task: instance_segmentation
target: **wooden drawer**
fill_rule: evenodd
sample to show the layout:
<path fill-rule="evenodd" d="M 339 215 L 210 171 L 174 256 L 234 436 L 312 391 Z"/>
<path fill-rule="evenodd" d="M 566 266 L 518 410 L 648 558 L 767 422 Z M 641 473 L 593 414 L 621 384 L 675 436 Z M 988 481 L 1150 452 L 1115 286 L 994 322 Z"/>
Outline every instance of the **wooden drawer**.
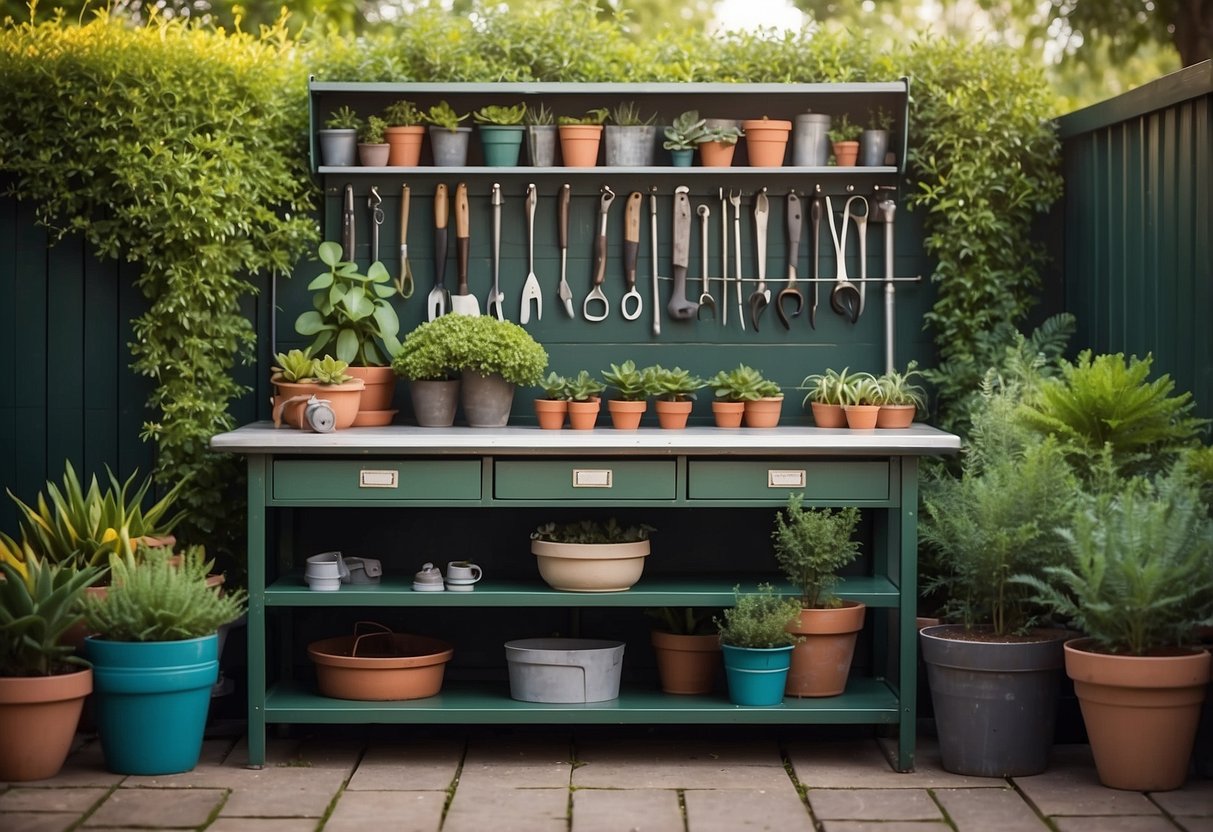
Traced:
<path fill-rule="evenodd" d="M 499 500 L 582 500 L 586 501 L 637 500 L 670 500 L 676 497 L 676 468 L 674 460 L 616 460 L 590 459 L 586 460 L 497 460 L 495 467 L 494 497 Z"/>
<path fill-rule="evenodd" d="M 278 460 L 273 464 L 273 497 L 280 500 L 304 500 L 321 502 L 368 501 L 472 501 L 481 499 L 481 463 L 479 459 L 454 459 L 448 460 Z"/>
<path fill-rule="evenodd" d="M 882 461 L 807 461 L 801 462 L 786 459 L 766 461 L 689 461 L 688 466 L 688 495 L 691 500 L 758 500 L 785 499 L 789 493 L 797 491 L 810 500 L 848 500 L 881 501 L 889 499 L 889 463 Z"/>

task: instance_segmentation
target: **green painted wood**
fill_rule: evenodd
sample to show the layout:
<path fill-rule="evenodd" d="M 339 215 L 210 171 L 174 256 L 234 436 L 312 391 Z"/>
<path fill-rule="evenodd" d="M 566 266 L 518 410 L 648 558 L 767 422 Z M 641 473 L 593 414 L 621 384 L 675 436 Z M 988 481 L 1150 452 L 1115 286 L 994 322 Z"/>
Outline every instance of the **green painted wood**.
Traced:
<path fill-rule="evenodd" d="M 883 501 L 889 498 L 889 466 L 887 462 L 803 462 L 784 459 L 763 461 L 688 461 L 688 494 L 691 499 L 786 500 L 789 493 L 799 492 L 808 500 L 857 501 Z M 790 478 L 803 480 L 804 488 L 788 488 L 785 484 Z"/>
<path fill-rule="evenodd" d="M 85 311 L 84 296 L 83 241 L 77 235 L 54 244 L 47 252 L 47 272 L 54 285 L 48 284 L 48 313 L 46 317 L 47 404 L 47 463 L 52 475 L 57 477 L 52 461 L 56 459 L 72 459 L 78 466 L 83 458 L 84 384 L 83 344 Z"/>
<path fill-rule="evenodd" d="M 15 281 L 12 298 L 15 315 L 12 322 L 14 341 L 25 368 L 20 400 L 14 405 L 14 429 L 11 438 L 14 459 L 13 478 L 14 491 L 31 498 L 47 479 L 47 424 L 46 393 L 49 376 L 47 361 L 47 281 L 39 277 L 47 273 L 47 240 L 45 230 L 35 225 L 32 207 L 22 202 L 17 209 L 19 232 L 16 239 L 14 266 Z"/>
<path fill-rule="evenodd" d="M 83 469 L 90 471 L 101 471 L 105 464 L 116 465 L 115 450 L 119 445 L 118 394 L 118 379 L 123 367 L 114 357 L 125 351 L 125 345 L 117 340 L 121 328 L 118 319 L 117 264 L 111 261 L 102 261 L 87 252 L 84 256 L 83 317 L 80 365 L 83 371 L 82 388 L 84 419 L 82 429 L 83 451 Z"/>
<path fill-rule="evenodd" d="M 592 502 L 600 504 L 631 500 L 673 500 L 677 497 L 676 469 L 674 460 L 647 461 L 593 458 L 577 460 L 524 460 L 500 459 L 495 462 L 494 498 L 499 501 L 563 500 Z M 578 471 L 584 471 L 585 481 L 610 476 L 610 487 L 574 485 Z"/>
<path fill-rule="evenodd" d="M 17 275 L 17 235 L 23 228 L 19 223 L 16 200 L 0 197 L 0 354 L 12 356 L 18 354 L 15 321 L 19 314 L 15 302 Z M 16 444 L 8 439 L 16 435 L 17 374 L 13 373 L 0 380 L 0 485 L 11 487 L 19 485 L 16 478 Z M 0 531 L 14 531 L 16 524 L 16 511 L 10 500 L 0 500 Z M 8 183 L 0 176 L 0 188 Z"/>
<path fill-rule="evenodd" d="M 1205 61 L 1182 69 L 1116 97 L 1089 106 L 1066 115 L 1058 120 L 1059 135 L 1065 140 L 1082 134 L 1091 133 L 1120 123 L 1134 120 L 1143 113 L 1169 108 L 1213 92 L 1213 61 Z"/>
<path fill-rule="evenodd" d="M 319 696 L 310 683 L 280 682 L 267 694 L 265 709 L 268 722 L 357 724 L 384 723 L 627 724 L 680 724 L 703 723 L 765 724 L 800 724 L 809 719 L 818 724 L 896 723 L 898 716 L 897 697 L 887 684 L 877 679 L 851 678 L 844 695 L 818 699 L 786 697 L 780 706 L 759 708 L 735 706 L 722 695 L 688 696 L 666 695 L 655 689 L 623 687 L 620 698 L 604 702 L 573 705 L 557 705 L 523 702 L 509 698 L 508 687 L 500 683 L 445 682 L 441 694 L 421 700 L 378 702 L 342 700 Z"/>
<path fill-rule="evenodd" d="M 315 501 L 336 505 L 349 500 L 367 504 L 379 502 L 406 503 L 413 501 L 475 501 L 481 499 L 481 464 L 478 459 L 434 461 L 399 461 L 393 460 L 357 461 L 335 460 L 330 461 L 278 460 L 273 463 L 273 491 L 275 500 Z M 392 476 L 396 478 L 394 486 L 388 485 Z"/>

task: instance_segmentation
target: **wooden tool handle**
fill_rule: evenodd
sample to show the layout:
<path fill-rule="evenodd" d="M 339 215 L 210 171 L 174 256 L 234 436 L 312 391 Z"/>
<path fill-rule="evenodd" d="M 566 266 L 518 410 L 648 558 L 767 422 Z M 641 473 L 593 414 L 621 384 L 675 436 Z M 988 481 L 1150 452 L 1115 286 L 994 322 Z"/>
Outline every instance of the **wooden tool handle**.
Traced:
<path fill-rule="evenodd" d="M 629 196 L 625 208 L 625 241 L 639 243 L 641 211 L 643 196 L 640 192 L 632 192 Z"/>
<path fill-rule="evenodd" d="M 571 196 L 571 185 L 566 183 L 562 186 L 559 201 L 558 228 L 559 248 L 563 250 L 568 248 L 568 230 L 569 208 Z"/>
<path fill-rule="evenodd" d="M 400 231 L 400 245 L 406 245 L 411 196 L 410 188 L 407 184 L 402 186 L 401 197 L 401 206 L 399 227 Z"/>
<path fill-rule="evenodd" d="M 462 183 L 457 184 L 455 201 L 456 223 L 456 235 L 457 239 L 470 237 L 469 220 L 469 215 L 468 192 L 466 183 Z"/>
<path fill-rule="evenodd" d="M 593 286 L 599 286 L 604 282 L 607 253 L 607 237 L 603 234 L 596 237 L 595 244 L 595 268 L 593 280 Z"/>
<path fill-rule="evenodd" d="M 439 229 L 447 228 L 449 217 L 448 192 L 448 188 L 446 184 L 438 184 L 435 194 L 434 209 L 435 227 Z"/>

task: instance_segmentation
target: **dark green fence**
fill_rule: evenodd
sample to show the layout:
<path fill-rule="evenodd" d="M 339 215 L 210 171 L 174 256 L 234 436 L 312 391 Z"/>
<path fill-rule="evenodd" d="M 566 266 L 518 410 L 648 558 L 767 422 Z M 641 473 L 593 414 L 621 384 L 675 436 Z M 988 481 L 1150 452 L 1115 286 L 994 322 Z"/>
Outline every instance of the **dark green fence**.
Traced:
<path fill-rule="evenodd" d="M 1063 252 L 1065 308 L 1077 315 L 1078 329 L 1074 344 L 1101 352 L 1154 353 L 1156 372 L 1170 372 L 1180 390 L 1192 391 L 1200 416 L 1213 417 L 1213 99 L 1213 62 L 1205 61 L 1118 97 L 1060 118 L 1065 185 Z"/>

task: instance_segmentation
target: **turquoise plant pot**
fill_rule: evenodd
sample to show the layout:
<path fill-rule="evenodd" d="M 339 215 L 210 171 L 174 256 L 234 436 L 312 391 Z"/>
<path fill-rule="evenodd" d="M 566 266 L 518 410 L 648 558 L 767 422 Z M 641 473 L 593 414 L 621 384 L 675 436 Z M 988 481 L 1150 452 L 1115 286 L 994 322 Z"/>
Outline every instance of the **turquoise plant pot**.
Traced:
<path fill-rule="evenodd" d="M 736 705 L 751 706 L 774 706 L 782 703 L 793 650 L 792 645 L 767 649 L 745 648 L 722 644 L 723 657 L 730 700 Z"/>
<path fill-rule="evenodd" d="M 524 127 L 518 126 L 482 125 L 478 128 L 480 135 L 485 165 L 495 167 L 513 167 L 518 165 L 521 146 L 525 133 Z"/>
<path fill-rule="evenodd" d="M 218 677 L 218 638 L 215 633 L 201 638 L 163 642 L 119 642 L 90 637 L 84 641 L 84 655 L 93 664 L 96 720 L 106 766 L 113 773 L 136 775 L 161 775 L 185 772 L 195 768 L 199 759 L 212 688 Z"/>
<path fill-rule="evenodd" d="M 682 149 L 678 150 L 671 150 L 670 153 L 672 166 L 677 167 L 691 167 L 694 154 L 694 149 Z"/>

